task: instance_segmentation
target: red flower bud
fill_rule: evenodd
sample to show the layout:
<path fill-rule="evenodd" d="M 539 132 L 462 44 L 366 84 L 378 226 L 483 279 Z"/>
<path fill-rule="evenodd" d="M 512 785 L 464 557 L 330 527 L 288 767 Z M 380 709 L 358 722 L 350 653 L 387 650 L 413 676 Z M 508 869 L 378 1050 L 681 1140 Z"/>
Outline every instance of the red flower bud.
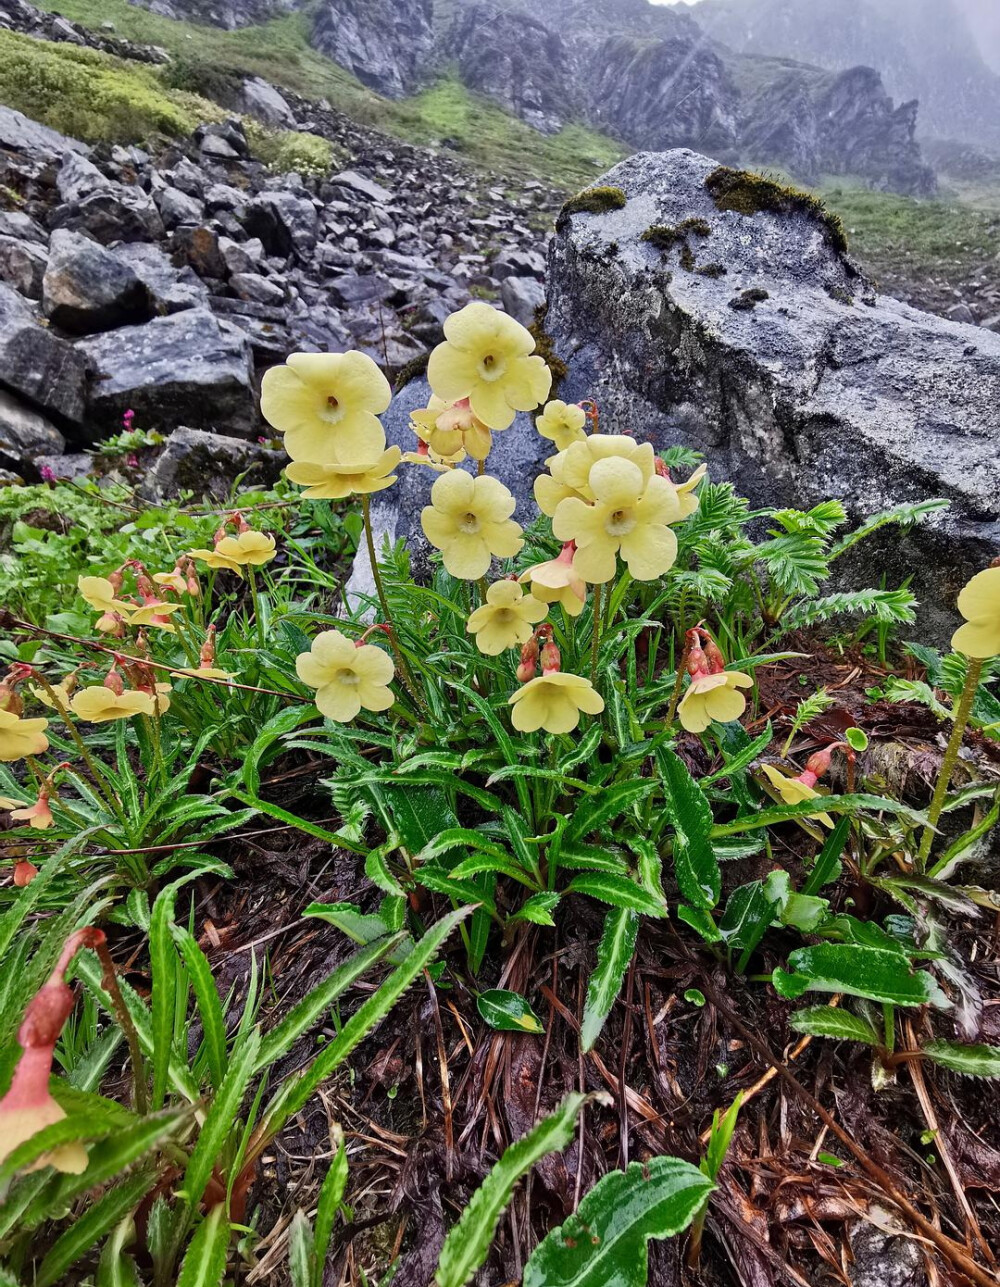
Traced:
<path fill-rule="evenodd" d="M 104 685 L 116 695 L 121 696 L 124 691 L 124 684 L 121 677 L 113 665 L 105 678 Z"/>
<path fill-rule="evenodd" d="M 561 670 L 561 655 L 559 649 L 553 641 L 549 640 L 542 646 L 540 657 L 543 676 Z"/>

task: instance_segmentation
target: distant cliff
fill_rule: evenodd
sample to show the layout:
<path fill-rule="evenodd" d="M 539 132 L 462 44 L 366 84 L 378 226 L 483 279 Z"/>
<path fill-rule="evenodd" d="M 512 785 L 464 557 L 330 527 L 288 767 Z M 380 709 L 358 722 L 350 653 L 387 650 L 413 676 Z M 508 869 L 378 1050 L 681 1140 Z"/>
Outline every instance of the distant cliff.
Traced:
<path fill-rule="evenodd" d="M 871 66 L 828 67 L 745 51 L 734 52 L 708 34 L 689 12 L 636 0 L 322 0 L 312 4 L 314 45 L 373 89 L 392 98 L 402 98 L 443 73 L 456 74 L 471 89 L 491 99 L 544 133 L 581 119 L 637 148 L 666 149 L 686 145 L 718 157 L 786 168 L 805 181 L 827 174 L 856 175 L 877 187 L 913 194 L 931 193 L 936 183 L 916 141 L 917 103 L 895 104 Z M 141 0 L 153 8 L 232 26 L 255 21 L 306 0 Z M 795 4 L 797 0 L 717 0 L 720 5 Z M 821 3 L 864 4 L 877 0 L 817 0 Z"/>

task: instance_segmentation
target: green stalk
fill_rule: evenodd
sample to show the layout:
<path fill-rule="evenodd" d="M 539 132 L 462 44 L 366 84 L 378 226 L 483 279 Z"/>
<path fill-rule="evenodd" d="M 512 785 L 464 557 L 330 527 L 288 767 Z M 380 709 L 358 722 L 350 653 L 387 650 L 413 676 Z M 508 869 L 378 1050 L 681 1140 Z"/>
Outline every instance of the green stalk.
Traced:
<path fill-rule="evenodd" d="M 596 685 L 599 646 L 601 630 L 601 616 L 603 585 L 598 583 L 594 588 L 591 664 L 591 683 Z"/>
<path fill-rule="evenodd" d="M 389 607 L 380 571 L 376 553 L 370 515 L 370 502 L 368 494 L 361 494 L 363 522 L 367 547 L 374 582 L 385 622 L 390 627 L 389 636 L 390 644 L 395 656 L 401 679 L 415 705 L 429 719 L 429 711 L 418 693 L 408 664 L 399 644 L 396 629 Z"/>
<path fill-rule="evenodd" d="M 953 714 L 953 730 L 942 763 L 928 815 L 928 824 L 924 831 L 915 865 L 916 871 L 920 874 L 924 873 L 933 842 L 934 830 L 943 810 L 954 769 L 968 723 L 984 664 L 983 659 L 969 658 L 964 686 Z"/>
<path fill-rule="evenodd" d="M 681 696 L 683 681 L 690 649 L 686 641 L 677 665 L 674 687 L 666 721 L 668 727 L 673 724 Z"/>
<path fill-rule="evenodd" d="M 260 603 L 255 571 L 253 565 L 247 564 L 247 577 L 251 593 L 256 631 L 259 648 L 263 651 L 266 647 L 266 640 L 263 622 L 260 610 Z"/>

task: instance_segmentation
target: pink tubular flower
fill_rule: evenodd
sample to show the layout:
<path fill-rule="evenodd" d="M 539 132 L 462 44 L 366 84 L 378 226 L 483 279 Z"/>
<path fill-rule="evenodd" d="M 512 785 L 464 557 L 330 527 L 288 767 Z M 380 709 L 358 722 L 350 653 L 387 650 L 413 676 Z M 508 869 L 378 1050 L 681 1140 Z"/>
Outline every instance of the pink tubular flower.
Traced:
<path fill-rule="evenodd" d="M 52 975 L 28 1005 L 17 1037 L 23 1052 L 14 1072 L 10 1088 L 0 1101 L 0 1161 L 5 1160 L 20 1146 L 47 1127 L 64 1119 L 67 1115 L 50 1093 L 49 1082 L 56 1043 L 74 1004 L 74 994 L 65 981 L 65 973 L 76 951 L 85 946 L 96 946 L 104 941 L 103 932 L 92 928 L 75 931 L 67 940 Z M 79 1174 L 87 1168 L 88 1156 L 82 1142 L 72 1142 L 54 1147 L 26 1167 L 26 1171 L 37 1171 L 48 1165 L 64 1173 Z"/>

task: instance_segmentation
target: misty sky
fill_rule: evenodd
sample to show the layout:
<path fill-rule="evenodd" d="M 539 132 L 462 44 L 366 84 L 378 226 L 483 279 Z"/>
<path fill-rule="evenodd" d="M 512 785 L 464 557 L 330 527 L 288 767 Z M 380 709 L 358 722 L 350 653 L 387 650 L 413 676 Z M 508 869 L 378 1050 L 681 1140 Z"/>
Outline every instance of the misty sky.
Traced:
<path fill-rule="evenodd" d="M 960 10 L 965 13 L 969 25 L 978 42 L 984 57 L 996 70 L 1000 72 L 1000 0 L 955 0 Z M 649 0 L 654 4 L 685 4 L 696 5 L 699 0 Z"/>

